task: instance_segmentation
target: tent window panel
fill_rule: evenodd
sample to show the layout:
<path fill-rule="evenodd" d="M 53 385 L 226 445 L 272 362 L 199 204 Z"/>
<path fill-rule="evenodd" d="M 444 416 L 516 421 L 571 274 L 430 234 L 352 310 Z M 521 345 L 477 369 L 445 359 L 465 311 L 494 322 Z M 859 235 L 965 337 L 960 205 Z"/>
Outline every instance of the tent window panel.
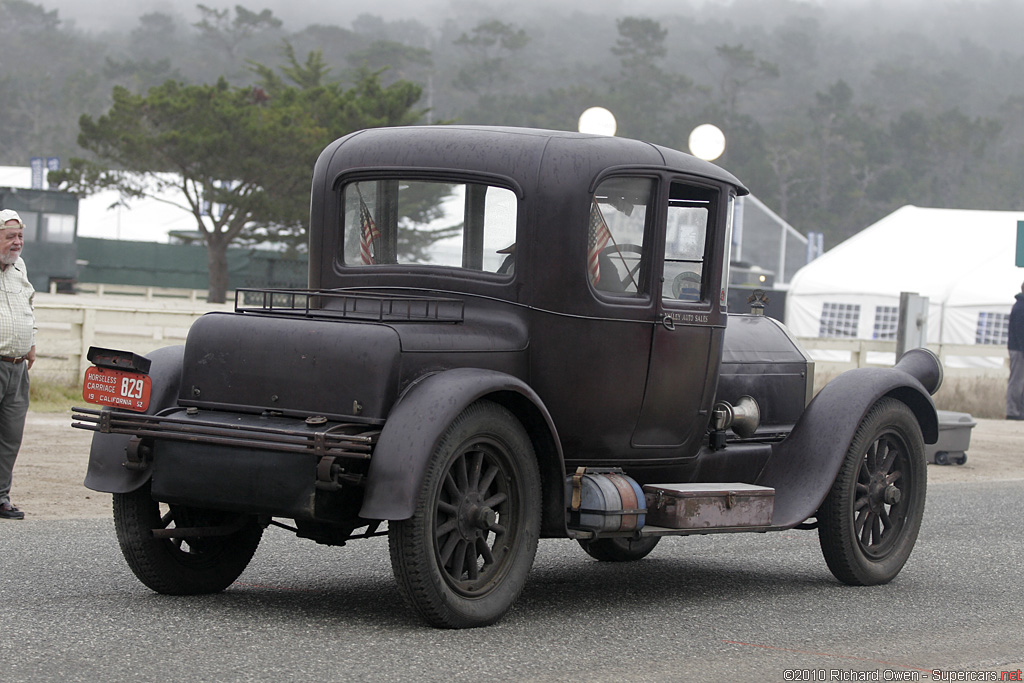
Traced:
<path fill-rule="evenodd" d="M 975 344 L 983 344 L 1004 346 L 1008 343 L 1009 329 L 1009 314 L 993 312 L 979 312 L 977 321 Z"/>
<path fill-rule="evenodd" d="M 826 302 L 823 306 L 818 337 L 823 338 L 855 338 L 857 334 L 860 314 L 860 304 L 846 304 Z"/>
<path fill-rule="evenodd" d="M 878 340 L 896 340 L 897 336 L 899 317 L 899 307 L 889 306 L 876 306 L 875 311 L 874 326 L 872 338 Z"/>

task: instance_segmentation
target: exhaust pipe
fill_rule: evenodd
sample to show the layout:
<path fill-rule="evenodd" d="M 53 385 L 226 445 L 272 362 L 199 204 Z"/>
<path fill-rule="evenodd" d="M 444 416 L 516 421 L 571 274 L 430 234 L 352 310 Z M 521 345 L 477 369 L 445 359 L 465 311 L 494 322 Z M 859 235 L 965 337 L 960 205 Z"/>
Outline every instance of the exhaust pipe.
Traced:
<path fill-rule="evenodd" d="M 943 370 L 941 362 L 938 356 L 930 350 L 925 348 L 915 348 L 905 352 L 893 368 L 902 371 L 918 380 L 931 395 L 935 394 L 942 384 L 943 378 Z"/>

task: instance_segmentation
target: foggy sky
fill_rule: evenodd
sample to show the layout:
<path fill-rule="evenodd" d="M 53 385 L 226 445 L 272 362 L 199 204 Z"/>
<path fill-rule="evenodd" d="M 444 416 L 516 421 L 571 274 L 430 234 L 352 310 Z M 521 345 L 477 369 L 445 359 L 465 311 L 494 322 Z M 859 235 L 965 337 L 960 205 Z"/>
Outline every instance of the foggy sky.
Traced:
<path fill-rule="evenodd" d="M 283 21 L 285 30 L 296 31 L 314 23 L 349 27 L 354 19 L 362 14 L 371 14 L 389 20 L 413 18 L 431 27 L 452 17 L 495 17 L 510 20 L 522 15 L 535 15 L 539 12 L 568 15 L 577 10 L 593 15 L 602 13 L 611 17 L 683 14 L 695 7 L 718 4 L 726 9 L 725 19 L 732 0 L 513 0 L 342 0 L 328 4 L 318 0 L 112 0 L 104 0 L 100 10 L 94 0 L 30 0 L 48 10 L 58 10 L 60 19 L 84 31 L 128 30 L 136 26 L 138 16 L 153 12 L 178 15 L 191 22 L 199 19 L 197 3 L 216 9 L 230 9 L 239 4 L 252 11 L 270 10 Z M 827 8 L 859 6 L 889 11 L 897 7 L 904 11 L 928 7 L 921 0 L 794 0 L 794 5 L 809 5 Z M 934 0 L 930 5 L 943 4 L 943 0 Z"/>

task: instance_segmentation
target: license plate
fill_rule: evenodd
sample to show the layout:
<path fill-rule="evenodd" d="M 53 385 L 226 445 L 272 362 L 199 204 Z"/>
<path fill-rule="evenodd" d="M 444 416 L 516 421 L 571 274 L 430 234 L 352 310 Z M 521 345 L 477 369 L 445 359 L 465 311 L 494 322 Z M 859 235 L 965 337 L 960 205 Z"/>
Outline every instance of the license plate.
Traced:
<path fill-rule="evenodd" d="M 144 412 L 149 406 L 152 383 L 150 376 L 135 372 L 97 367 L 93 366 L 86 371 L 83 386 L 83 399 L 91 403 L 140 412 Z"/>

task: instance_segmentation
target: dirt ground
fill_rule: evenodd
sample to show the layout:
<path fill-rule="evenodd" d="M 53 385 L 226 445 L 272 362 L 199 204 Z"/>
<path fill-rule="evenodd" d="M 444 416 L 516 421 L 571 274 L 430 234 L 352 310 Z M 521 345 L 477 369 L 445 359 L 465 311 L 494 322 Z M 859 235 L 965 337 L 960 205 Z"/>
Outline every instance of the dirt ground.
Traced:
<path fill-rule="evenodd" d="M 14 470 L 12 501 L 32 519 L 106 518 L 111 516 L 111 495 L 88 490 L 83 486 L 92 432 L 71 427 L 70 413 L 45 413 L 29 412 L 23 446 Z M 973 431 L 965 465 L 928 466 L 929 481 L 933 483 L 1008 480 L 1024 480 L 1024 422 L 979 419 Z"/>

